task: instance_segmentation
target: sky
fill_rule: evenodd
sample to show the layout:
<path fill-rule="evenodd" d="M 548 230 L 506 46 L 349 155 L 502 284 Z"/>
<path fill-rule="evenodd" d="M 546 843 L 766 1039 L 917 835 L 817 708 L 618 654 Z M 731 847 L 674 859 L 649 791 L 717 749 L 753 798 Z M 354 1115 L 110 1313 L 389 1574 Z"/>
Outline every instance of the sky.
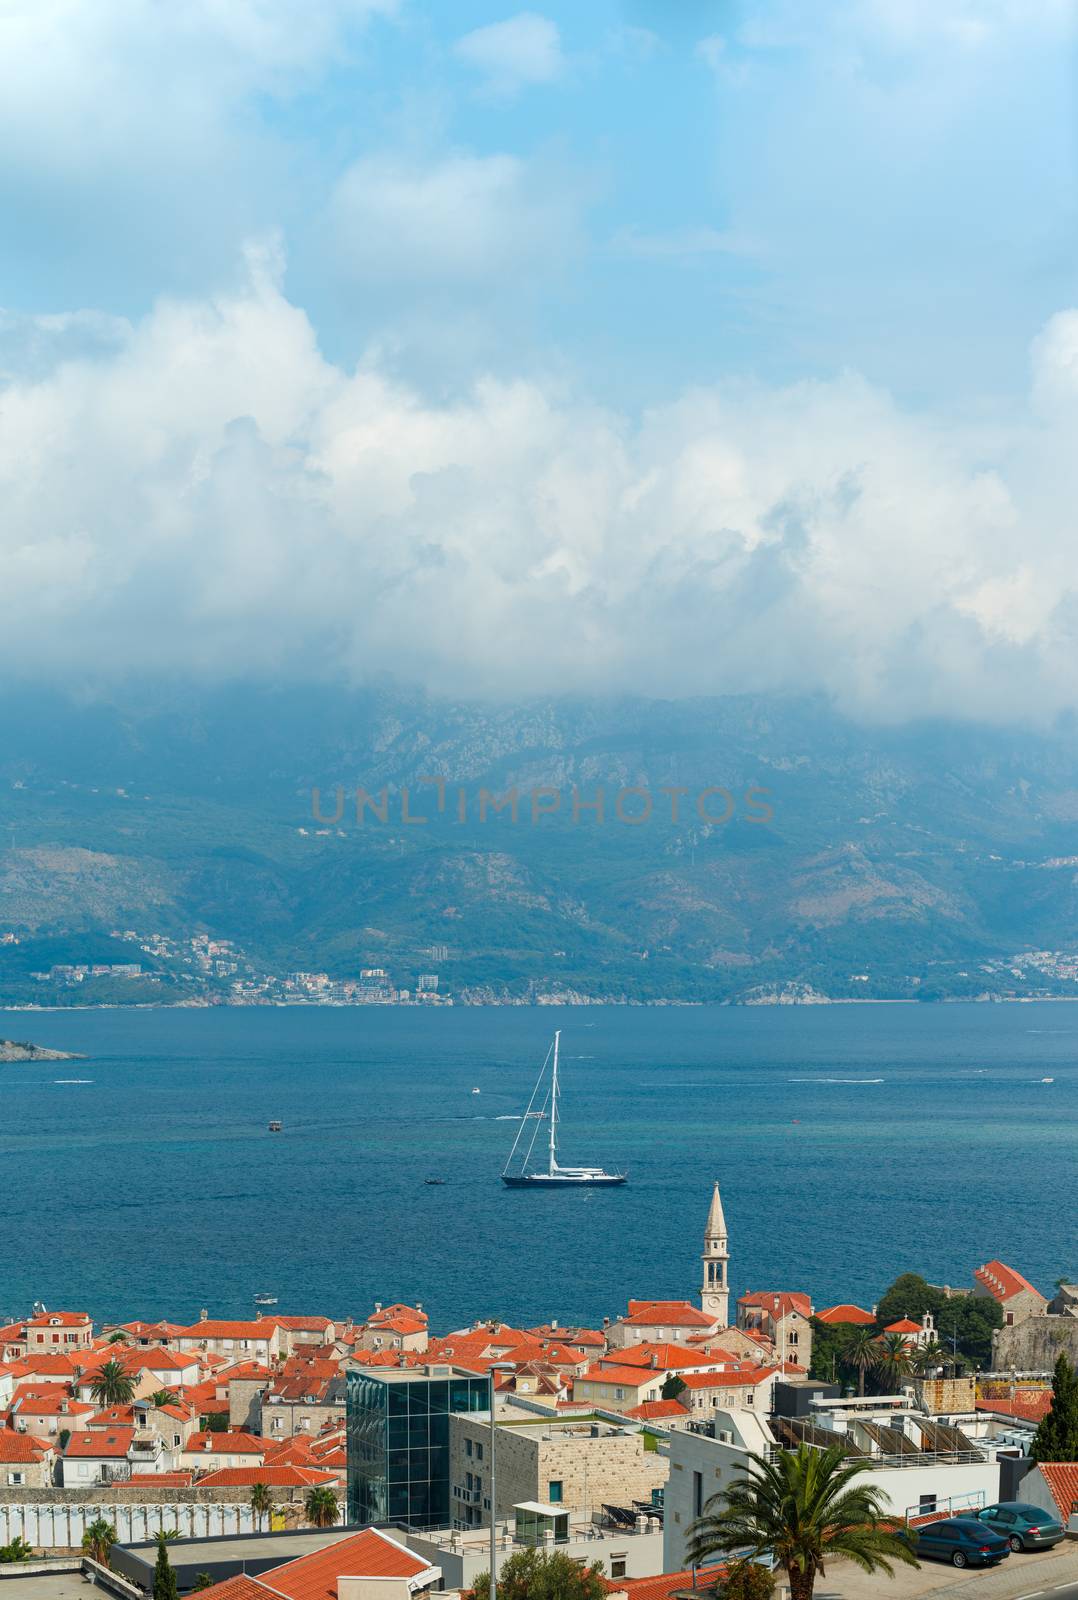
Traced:
<path fill-rule="evenodd" d="M 1078 87 L 1074 0 L 593 0 L 587 7 L 400 0 L 7 0 L 0 12 L 0 659 L 5 674 L 86 684 L 136 674 L 352 680 L 389 673 L 447 694 L 823 692 L 854 714 L 888 721 L 929 714 L 1046 721 L 1078 698 Z"/>

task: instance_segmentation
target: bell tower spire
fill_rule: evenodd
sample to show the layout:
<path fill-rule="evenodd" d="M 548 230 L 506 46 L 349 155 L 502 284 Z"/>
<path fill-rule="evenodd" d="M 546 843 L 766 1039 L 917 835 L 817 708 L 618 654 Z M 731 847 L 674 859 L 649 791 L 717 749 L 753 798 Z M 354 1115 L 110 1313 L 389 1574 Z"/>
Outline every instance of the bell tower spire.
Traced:
<path fill-rule="evenodd" d="M 715 1318 L 720 1327 L 729 1327 L 729 1295 L 728 1274 L 729 1254 L 727 1230 L 718 1182 L 715 1181 L 705 1232 L 703 1258 L 703 1279 L 701 1293 L 701 1307 L 706 1314 Z"/>

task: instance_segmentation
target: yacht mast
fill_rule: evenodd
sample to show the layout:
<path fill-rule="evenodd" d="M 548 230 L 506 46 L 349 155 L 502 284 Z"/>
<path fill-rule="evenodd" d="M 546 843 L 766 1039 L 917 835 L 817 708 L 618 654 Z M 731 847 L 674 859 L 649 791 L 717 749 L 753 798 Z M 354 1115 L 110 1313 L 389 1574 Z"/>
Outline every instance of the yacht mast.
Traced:
<path fill-rule="evenodd" d="M 554 1037 L 554 1046 L 550 1110 L 549 1149 L 549 1172 L 552 1176 L 556 1170 L 556 1133 L 557 1111 L 558 1081 L 558 1062 L 560 1030 L 556 1030 Z"/>

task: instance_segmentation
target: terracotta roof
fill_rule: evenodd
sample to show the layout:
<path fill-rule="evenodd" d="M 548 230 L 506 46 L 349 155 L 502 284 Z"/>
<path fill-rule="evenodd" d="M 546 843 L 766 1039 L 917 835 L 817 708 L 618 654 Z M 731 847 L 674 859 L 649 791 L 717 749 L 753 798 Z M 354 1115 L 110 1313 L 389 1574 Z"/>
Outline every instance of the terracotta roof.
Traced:
<path fill-rule="evenodd" d="M 622 1592 L 627 1594 L 630 1600 L 668 1600 L 678 1591 L 691 1588 L 704 1589 L 711 1588 L 726 1571 L 726 1566 L 705 1566 L 638 1579 L 604 1579 L 608 1592 Z"/>
<path fill-rule="evenodd" d="M 202 1597 L 213 1597 L 213 1600 L 267 1600 L 270 1593 L 265 1586 L 255 1579 L 243 1574 L 239 1574 L 201 1591 Z"/>
<path fill-rule="evenodd" d="M 714 1364 L 719 1357 L 678 1344 L 666 1342 L 660 1343 L 645 1341 L 639 1344 L 612 1352 L 610 1358 L 623 1365 L 645 1367 L 652 1367 L 658 1370 Z"/>
<path fill-rule="evenodd" d="M 639 1420 L 657 1420 L 684 1418 L 690 1414 L 687 1410 L 677 1399 L 660 1400 L 646 1401 L 626 1412 L 627 1417 Z"/>
<path fill-rule="evenodd" d="M 867 1326 L 874 1325 L 875 1321 L 873 1314 L 853 1304 L 844 1303 L 822 1310 L 816 1314 L 818 1320 L 826 1324 L 837 1325 L 856 1325 Z"/>
<path fill-rule="evenodd" d="M 42 1390 L 26 1392 L 16 1388 L 12 1403 L 12 1411 L 22 1416 L 52 1416 L 69 1415 L 76 1417 L 94 1412 L 94 1405 L 74 1400 L 63 1385 L 53 1384 Z"/>
<path fill-rule="evenodd" d="M 91 1319 L 87 1313 L 52 1312 L 30 1319 L 26 1324 L 26 1328 L 73 1327 L 84 1327 L 90 1325 Z"/>
<path fill-rule="evenodd" d="M 921 1325 L 907 1318 L 903 1318 L 887 1325 L 884 1331 L 888 1333 L 919 1334 L 924 1331 Z"/>
<path fill-rule="evenodd" d="M 1078 1510 L 1078 1463 L 1069 1462 L 1065 1463 L 1055 1462 L 1051 1463 L 1040 1463 L 1038 1469 L 1045 1479 L 1065 1526 L 1070 1516 Z"/>
<path fill-rule="evenodd" d="M 339 1481 L 339 1474 L 331 1471 L 292 1465 L 263 1465 L 257 1466 L 217 1469 L 199 1478 L 197 1487 L 243 1487 L 252 1486 L 256 1483 L 264 1483 L 271 1487 L 310 1487 L 335 1486 Z"/>
<path fill-rule="evenodd" d="M 569 1346 L 577 1345 L 586 1348 L 604 1348 L 606 1343 L 605 1336 L 598 1330 L 548 1324 L 527 1330 L 533 1337 L 543 1340 L 550 1339 Z"/>
<path fill-rule="evenodd" d="M 367 1320 L 367 1327 L 383 1326 L 386 1322 L 402 1316 L 417 1322 L 422 1326 L 426 1326 L 429 1320 L 426 1313 L 416 1308 L 398 1302 L 374 1312 Z"/>
<path fill-rule="evenodd" d="M 786 1316 L 792 1312 L 796 1312 L 807 1318 L 811 1315 L 811 1298 L 802 1292 L 791 1292 L 759 1291 L 744 1294 L 738 1301 L 738 1305 L 759 1308 L 774 1316 Z"/>
<path fill-rule="evenodd" d="M 126 1456 L 133 1440 L 134 1430 L 130 1427 L 118 1427 L 99 1431 L 82 1431 L 72 1432 L 64 1452 L 65 1457 L 109 1458 Z"/>
<path fill-rule="evenodd" d="M 658 1370 L 644 1369 L 620 1365 L 593 1365 L 576 1378 L 576 1382 L 585 1382 L 603 1383 L 638 1388 L 650 1382 L 658 1381 L 662 1373 Z"/>
<path fill-rule="evenodd" d="M 177 1330 L 178 1336 L 186 1338 L 223 1338 L 265 1340 L 272 1339 L 276 1331 L 276 1320 L 237 1321 L 207 1319 Z"/>
<path fill-rule="evenodd" d="M 1044 1298 L 1028 1280 L 1019 1273 L 997 1260 L 993 1260 L 976 1269 L 973 1276 L 999 1303 L 1003 1304 L 1016 1295 L 1023 1292 L 1030 1292 L 1040 1299 Z"/>
<path fill-rule="evenodd" d="M 1006 1399 L 986 1399 L 976 1401 L 976 1410 L 983 1412 L 1031 1421 L 1040 1421 L 1048 1412 L 1052 1399 L 1051 1391 L 1047 1389 L 1030 1395 L 1016 1394 L 1014 1400 Z"/>
<path fill-rule="evenodd" d="M 202 1592 L 201 1600 L 267 1600 L 267 1595 L 275 1595 L 287 1600 L 337 1600 L 337 1579 L 343 1576 L 373 1578 L 418 1578 L 431 1571 L 427 1562 L 381 1531 L 372 1528 L 342 1538 L 332 1544 L 266 1571 L 260 1580 L 247 1577 L 227 1580 Z"/>
<path fill-rule="evenodd" d="M 707 1315 L 687 1301 L 665 1301 L 629 1300 L 627 1316 L 620 1320 L 627 1326 L 651 1326 L 714 1327 L 716 1319 Z"/>
<path fill-rule="evenodd" d="M 722 1388 L 744 1386 L 754 1386 L 765 1381 L 779 1370 L 775 1366 L 763 1367 L 752 1365 L 747 1365 L 737 1370 L 721 1372 L 689 1372 L 682 1375 L 682 1380 L 688 1389 Z"/>
<path fill-rule="evenodd" d="M 266 1439 L 240 1431 L 214 1432 L 193 1433 L 184 1448 L 188 1452 L 210 1455 L 217 1454 L 253 1454 L 264 1455 L 267 1443 Z"/>
<path fill-rule="evenodd" d="M 324 1333 L 332 1324 L 332 1319 L 322 1316 L 284 1316 L 276 1315 L 269 1319 L 289 1331 L 304 1332 L 315 1332 Z"/>
<path fill-rule="evenodd" d="M 30 1434 L 4 1428 L 0 1430 L 0 1462 L 6 1464 L 38 1462 L 54 1448 L 51 1442 L 41 1440 Z"/>
<path fill-rule="evenodd" d="M 191 1471 L 169 1471 L 160 1473 L 142 1473 L 132 1472 L 129 1480 L 130 1484 L 149 1485 L 163 1487 L 189 1487 L 193 1484 L 195 1474 Z"/>

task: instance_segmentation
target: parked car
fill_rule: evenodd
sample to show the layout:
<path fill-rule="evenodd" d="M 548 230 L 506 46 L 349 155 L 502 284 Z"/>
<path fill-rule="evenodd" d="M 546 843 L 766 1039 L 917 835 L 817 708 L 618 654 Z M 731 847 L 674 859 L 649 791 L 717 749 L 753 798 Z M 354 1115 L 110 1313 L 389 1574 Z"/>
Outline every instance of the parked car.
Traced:
<path fill-rule="evenodd" d="M 1008 1540 L 995 1532 L 974 1516 L 949 1518 L 921 1526 L 918 1530 L 917 1553 L 920 1558 L 929 1557 L 949 1561 L 956 1567 L 995 1565 L 1011 1554 Z"/>
<path fill-rule="evenodd" d="M 1018 1551 L 1049 1548 L 1061 1542 L 1064 1536 L 1064 1528 L 1058 1520 L 1041 1508 L 1021 1502 L 1001 1502 L 985 1508 L 977 1514 L 977 1519 L 1007 1539 L 1011 1550 Z"/>

